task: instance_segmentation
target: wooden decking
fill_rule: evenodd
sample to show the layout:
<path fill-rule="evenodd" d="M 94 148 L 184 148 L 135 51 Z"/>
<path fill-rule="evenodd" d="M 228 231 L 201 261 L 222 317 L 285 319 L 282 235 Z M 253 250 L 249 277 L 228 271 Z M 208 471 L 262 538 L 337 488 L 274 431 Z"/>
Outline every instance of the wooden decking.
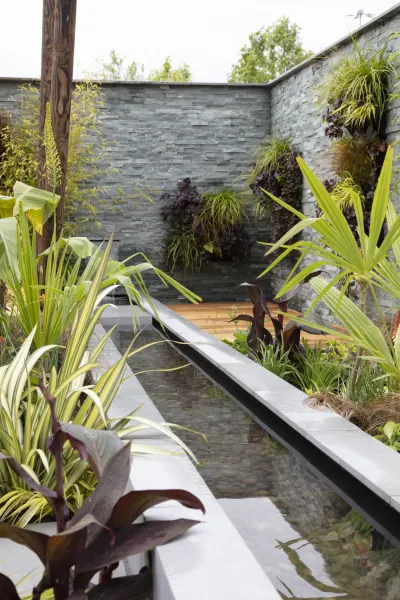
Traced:
<path fill-rule="evenodd" d="M 223 303 L 202 303 L 197 305 L 191 304 L 170 304 L 168 307 L 202 329 L 216 336 L 221 339 L 226 339 L 230 341 L 234 340 L 234 333 L 238 330 L 246 330 L 249 324 L 243 321 L 236 324 L 233 322 L 229 322 L 235 315 L 244 314 L 253 315 L 253 306 L 251 302 L 225 302 Z M 302 338 L 307 340 L 311 345 L 317 344 L 325 339 L 340 339 L 340 335 L 336 336 L 327 335 L 323 336 L 304 333 Z M 271 302 L 267 304 L 273 316 L 276 316 L 277 310 L 277 306 Z M 266 328 L 273 332 L 273 326 L 266 318 Z M 289 314 L 295 315 L 300 313 L 289 310 Z"/>

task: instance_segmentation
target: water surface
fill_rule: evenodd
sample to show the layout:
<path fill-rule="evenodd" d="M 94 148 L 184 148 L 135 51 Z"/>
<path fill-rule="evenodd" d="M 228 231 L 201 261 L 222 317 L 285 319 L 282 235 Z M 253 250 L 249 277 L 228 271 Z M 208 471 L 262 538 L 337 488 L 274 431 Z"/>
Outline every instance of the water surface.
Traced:
<path fill-rule="evenodd" d="M 293 454 L 264 430 L 234 401 L 227 396 L 193 365 L 178 371 L 139 374 L 138 378 L 152 400 L 167 421 L 193 428 L 205 433 L 209 441 L 208 461 L 200 470 L 201 475 L 220 502 L 272 582 L 285 599 L 324 599 L 337 598 L 375 600 L 400 600 L 400 551 L 395 549 L 341 498 L 328 484 L 317 477 L 304 460 Z M 171 368 L 188 363 L 169 342 L 152 346 L 130 358 L 130 365 L 134 372 L 157 368 Z M 207 452 L 202 438 L 182 431 L 181 437 L 192 449 L 200 460 L 206 458 Z M 157 331 L 150 327 L 143 330 L 135 344 L 136 348 L 163 338 Z M 132 332 L 118 332 L 116 340 L 122 352 L 132 340 Z M 225 560 L 229 560 L 229 548 L 227 554 Z"/>

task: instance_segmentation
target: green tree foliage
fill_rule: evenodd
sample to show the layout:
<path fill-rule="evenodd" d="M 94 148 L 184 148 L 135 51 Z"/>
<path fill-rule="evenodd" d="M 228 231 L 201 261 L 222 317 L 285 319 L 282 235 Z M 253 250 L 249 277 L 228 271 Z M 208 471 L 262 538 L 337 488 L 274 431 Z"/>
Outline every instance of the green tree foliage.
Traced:
<path fill-rule="evenodd" d="M 181 66 L 174 69 L 172 66 L 171 58 L 167 56 L 161 68 L 153 70 L 149 75 L 148 80 L 153 81 L 160 81 L 183 82 L 187 82 L 191 81 L 191 71 L 189 65 L 185 63 Z"/>
<path fill-rule="evenodd" d="M 143 73 L 144 67 L 135 61 L 128 63 L 125 62 L 125 58 L 117 53 L 115 49 L 111 49 L 108 59 L 100 59 L 97 61 L 99 64 L 100 70 L 92 74 L 90 77 L 96 80 L 107 81 L 117 81 L 121 80 L 126 81 L 134 81 L 143 79 Z"/>
<path fill-rule="evenodd" d="M 259 83 L 268 82 L 309 57 L 313 54 L 303 48 L 300 38 L 300 28 L 296 23 L 291 23 L 288 17 L 283 17 L 269 27 L 263 28 L 249 36 L 249 44 L 242 47 L 239 60 L 232 68 L 229 77 L 229 82 L 246 82 Z"/>

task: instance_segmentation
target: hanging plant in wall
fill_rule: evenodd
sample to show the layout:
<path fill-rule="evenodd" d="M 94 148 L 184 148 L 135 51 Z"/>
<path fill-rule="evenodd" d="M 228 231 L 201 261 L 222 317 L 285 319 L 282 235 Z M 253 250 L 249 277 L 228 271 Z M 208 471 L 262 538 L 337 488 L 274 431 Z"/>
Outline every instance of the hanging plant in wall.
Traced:
<path fill-rule="evenodd" d="M 165 262 L 172 272 L 178 267 L 184 270 L 199 271 L 204 262 L 223 260 L 236 262 L 245 258 L 250 253 L 250 241 L 245 227 L 246 219 L 245 201 L 235 190 L 225 189 L 217 193 L 200 194 L 189 178 L 178 181 L 177 192 L 173 194 L 163 194 L 161 200 L 166 203 L 162 210 L 163 219 L 168 221 L 171 227 L 164 241 L 164 254 Z"/>
<path fill-rule="evenodd" d="M 256 213 L 261 214 L 268 210 L 272 225 L 272 241 L 276 242 L 298 221 L 294 214 L 285 210 L 279 205 L 270 201 L 264 190 L 280 198 L 289 205 L 298 210 L 302 210 L 302 175 L 296 159 L 300 154 L 293 149 L 290 140 L 273 138 L 259 148 L 256 154 L 256 163 L 247 179 L 247 182 L 256 198 Z"/>
<path fill-rule="evenodd" d="M 317 104 L 323 111 L 323 121 L 325 125 L 325 135 L 335 141 L 332 147 L 332 158 L 331 162 L 334 178 L 326 181 L 325 185 L 342 210 L 354 232 L 356 232 L 356 221 L 354 207 L 352 203 L 352 192 L 358 193 L 363 201 L 366 229 L 368 234 L 372 200 L 382 166 L 387 147 L 385 137 L 386 111 L 391 98 L 389 87 L 391 77 L 396 77 L 397 54 L 391 55 L 387 53 L 387 44 L 379 50 L 361 50 L 353 39 L 353 51 L 350 56 L 342 58 L 327 76 L 318 90 Z"/>
<path fill-rule="evenodd" d="M 396 76 L 396 64 L 398 60 L 397 54 L 389 55 L 387 51 L 387 44 L 379 50 L 360 49 L 354 39 L 352 56 L 342 58 L 328 74 L 322 84 L 318 89 L 318 97 L 317 104 L 324 112 L 323 120 L 326 124 L 325 134 L 331 138 L 338 138 L 348 133 L 352 135 L 357 134 L 372 135 L 373 133 L 384 134 L 385 126 L 384 119 L 390 96 L 389 86 L 390 78 Z"/>

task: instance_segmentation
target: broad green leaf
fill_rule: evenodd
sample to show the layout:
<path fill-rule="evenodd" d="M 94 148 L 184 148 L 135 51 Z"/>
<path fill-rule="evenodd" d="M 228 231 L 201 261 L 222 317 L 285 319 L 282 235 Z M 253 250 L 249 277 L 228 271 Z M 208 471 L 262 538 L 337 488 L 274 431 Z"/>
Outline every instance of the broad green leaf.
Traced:
<path fill-rule="evenodd" d="M 384 425 L 383 430 L 384 433 L 388 439 L 389 440 L 391 440 L 397 430 L 397 426 L 395 422 L 391 421 L 389 421 Z"/>
<path fill-rule="evenodd" d="M 0 278 L 4 278 L 3 272 L 5 267 L 5 263 L 16 272 L 17 276 L 19 276 L 19 269 L 17 257 L 17 222 L 14 217 L 0 218 Z"/>
<path fill-rule="evenodd" d="M 11 197 L 2 195 L 0 195 L 0 218 L 8 218 L 13 216 L 13 211 L 15 203 L 15 197 Z"/>
<path fill-rule="evenodd" d="M 14 215 L 18 214 L 18 207 L 20 202 L 22 203 L 23 211 L 27 213 L 30 220 L 38 233 L 42 234 L 44 225 L 53 213 L 60 199 L 60 196 L 51 192 L 30 186 L 18 181 L 14 186 L 14 194 L 16 201 L 14 208 Z"/>

